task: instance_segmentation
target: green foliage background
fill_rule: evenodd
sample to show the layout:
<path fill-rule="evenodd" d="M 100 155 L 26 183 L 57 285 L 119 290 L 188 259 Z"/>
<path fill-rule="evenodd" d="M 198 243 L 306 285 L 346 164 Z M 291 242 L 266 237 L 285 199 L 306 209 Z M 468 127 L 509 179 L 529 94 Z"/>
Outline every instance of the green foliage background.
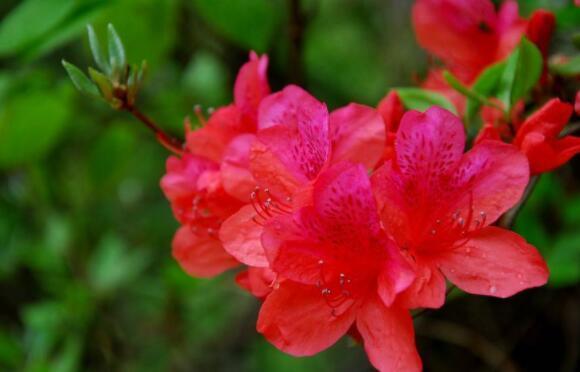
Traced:
<path fill-rule="evenodd" d="M 0 370 L 53 371 L 99 370 L 148 371 L 177 370 L 287 371 L 370 370 L 362 349 L 347 340 L 314 358 L 291 359 L 263 341 L 254 328 L 258 303 L 233 285 L 233 272 L 212 280 L 193 279 L 184 274 L 170 256 L 170 240 L 177 225 L 158 186 L 167 153 L 142 126 L 130 117 L 76 93 L 59 61 L 63 58 L 81 67 L 92 64 L 84 26 L 91 22 L 103 39 L 106 23 L 113 23 L 125 44 L 130 62 L 147 59 L 151 71 L 138 105 L 171 132 L 181 135 L 183 119 L 196 103 L 208 108 L 230 102 L 234 76 L 251 49 L 271 55 L 269 76 L 275 90 L 290 82 L 299 82 L 332 107 L 354 101 L 375 105 L 390 87 L 412 85 L 414 75 L 424 73 L 428 59 L 415 43 L 410 24 L 410 1 L 302 0 L 304 20 L 300 62 L 297 67 L 289 56 L 289 1 L 279 0 L 5 0 L 0 3 Z M 459 322 L 465 311 L 480 322 L 472 328 L 491 340 L 503 337 L 481 329 L 505 316 L 517 323 L 522 307 L 539 316 L 547 309 L 545 303 L 568 304 L 580 314 L 578 282 L 580 278 L 580 225 L 579 160 L 544 178 L 517 221 L 516 229 L 544 252 L 552 272 L 550 288 L 537 290 L 512 302 L 456 297 L 440 315 Z M 419 345 L 427 366 L 442 371 L 461 365 L 470 370 L 494 370 L 475 356 L 421 332 L 421 322 L 430 323 L 428 315 L 418 323 Z M 525 14 L 541 5 L 558 11 L 560 41 L 580 24 L 580 12 L 567 1 L 521 1 Z M 561 354 L 548 354 L 565 370 L 576 364 L 563 350 Z M 569 325 L 562 320 L 549 329 L 558 336 Z M 519 361 L 520 348 L 513 346 L 515 361 Z"/>

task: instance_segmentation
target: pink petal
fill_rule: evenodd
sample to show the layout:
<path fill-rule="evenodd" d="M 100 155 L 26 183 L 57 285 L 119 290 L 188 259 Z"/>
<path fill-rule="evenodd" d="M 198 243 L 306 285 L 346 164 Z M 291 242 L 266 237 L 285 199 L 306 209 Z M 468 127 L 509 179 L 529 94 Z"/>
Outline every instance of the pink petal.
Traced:
<path fill-rule="evenodd" d="M 267 296 L 273 290 L 272 286 L 277 275 L 268 268 L 259 268 L 249 267 L 249 268 L 241 272 L 236 276 L 235 280 L 238 285 L 249 292 L 254 296 L 261 299 Z"/>
<path fill-rule="evenodd" d="M 548 139 L 555 139 L 569 120 L 573 112 L 573 106 L 556 98 L 549 101 L 538 110 L 528 117 L 518 130 L 514 143 L 515 145 L 520 146 L 527 135 L 533 132 L 538 133 L 544 136 Z"/>
<path fill-rule="evenodd" d="M 212 277 L 221 273 L 228 269 L 238 266 L 239 264 L 235 259 L 225 252 L 219 240 L 210 236 L 199 236 L 193 233 L 192 228 L 187 226 L 181 226 L 177 231 L 173 239 L 172 246 L 172 250 L 173 256 L 178 262 L 184 271 L 190 275 L 196 277 Z"/>
<path fill-rule="evenodd" d="M 217 164 L 207 159 L 186 153 L 181 159 L 171 155 L 167 160 L 166 165 L 166 173 L 160 181 L 160 185 L 164 193 L 170 202 L 176 219 L 182 223 L 188 222 L 193 218 L 190 214 L 193 199 L 199 192 L 198 185 L 198 181 L 201 175 L 209 171 L 215 171 L 217 168 Z"/>
<path fill-rule="evenodd" d="M 446 284 L 445 279 L 439 270 L 428 262 L 423 261 L 418 256 L 418 260 L 415 270 L 416 275 L 415 279 L 412 283 L 398 298 L 402 306 L 409 309 L 424 308 L 439 308 L 444 305 L 446 294 Z"/>
<path fill-rule="evenodd" d="M 399 128 L 396 141 L 397 163 L 402 173 L 406 178 L 408 183 L 412 183 L 419 193 L 438 193 L 437 187 L 441 187 L 441 179 L 449 174 L 455 167 L 461 158 L 465 144 L 465 135 L 463 126 L 459 118 L 448 111 L 437 107 L 432 107 L 424 113 L 409 111 L 404 115 Z"/>
<path fill-rule="evenodd" d="M 388 251 L 389 257 L 385 262 L 385 264 L 378 277 L 377 282 L 377 292 L 385 306 L 391 306 L 395 300 L 396 296 L 408 288 L 413 282 L 415 278 L 415 272 L 407 262 L 401 255 L 397 246 L 390 240 L 386 246 Z"/>
<path fill-rule="evenodd" d="M 353 308 L 337 316 L 333 315 L 332 309 L 326 302 L 319 289 L 314 286 L 308 286 L 294 283 L 290 281 L 285 281 L 267 297 L 260 311 L 257 326 L 257 330 L 265 336 L 267 340 L 279 349 L 294 356 L 306 356 L 313 355 L 329 347 L 345 335 L 353 323 L 355 315 Z"/>
<path fill-rule="evenodd" d="M 456 196 L 455 203 L 451 203 L 453 209 L 461 212 L 463 218 L 467 219 L 472 210 L 472 221 L 467 221 L 471 227 L 480 227 L 479 224 L 490 225 L 519 201 L 529 181 L 529 167 L 527 159 L 515 146 L 492 140 L 485 140 L 475 146 L 465 154 L 452 178 L 450 187 Z M 451 209 L 448 213 L 454 213 Z"/>
<path fill-rule="evenodd" d="M 205 157 L 216 162 L 220 162 L 224 151 L 228 143 L 236 136 L 244 132 L 241 122 L 240 110 L 232 104 L 218 109 L 213 113 L 206 124 L 200 128 L 187 132 L 186 137 L 186 141 L 187 149 L 193 154 Z"/>
<path fill-rule="evenodd" d="M 381 117 L 377 111 L 369 107 L 352 103 L 334 111 L 330 115 L 330 129 L 332 145 L 332 162 L 349 161 L 363 164 L 366 168 L 371 169 L 374 167 L 381 157 L 385 146 L 385 125 Z"/>
<path fill-rule="evenodd" d="M 344 162 L 335 165 L 320 175 L 314 187 L 314 204 L 317 211 L 326 224 L 342 228 L 344 234 L 354 234 L 343 238 L 352 238 L 351 242 L 360 241 L 378 233 L 380 229 L 376 204 L 371 189 L 370 181 L 366 171 L 362 165 L 355 165 Z"/>
<path fill-rule="evenodd" d="M 256 181 L 252 175 L 250 169 L 250 148 L 256 137 L 251 134 L 245 134 L 237 137 L 230 142 L 224 153 L 223 159 L 220 170 L 224 189 L 229 194 L 242 201 L 248 202 L 251 193 L 254 189 L 256 185 Z"/>
<path fill-rule="evenodd" d="M 268 59 L 267 54 L 259 57 L 252 51 L 250 54 L 250 61 L 244 64 L 240 69 L 234 87 L 234 100 L 236 105 L 240 110 L 243 116 L 255 126 L 257 119 L 257 114 L 259 105 L 263 98 L 270 94 L 270 88 L 268 84 L 267 75 Z"/>
<path fill-rule="evenodd" d="M 251 205 L 246 205 L 222 223 L 219 233 L 219 237 L 226 251 L 241 262 L 247 265 L 257 267 L 267 267 L 268 263 L 260 240 L 263 230 L 263 226 L 257 222 L 260 218 Z"/>
<path fill-rule="evenodd" d="M 505 298 L 513 295 L 523 290 L 543 285 L 547 282 L 549 273 L 545 262 L 535 248 L 529 244 L 521 237 L 513 232 L 496 227 L 491 226 L 470 234 L 469 241 L 460 248 L 453 249 L 441 256 L 439 263 L 441 269 L 448 279 L 461 289 L 469 293 Z"/>
<path fill-rule="evenodd" d="M 280 92 L 271 95 L 264 99 L 260 106 L 259 117 L 259 128 L 258 137 L 288 169 L 296 175 L 300 174 L 311 180 L 319 173 L 329 158 L 330 150 L 330 145 L 328 124 L 329 116 L 325 105 L 318 101 L 301 88 L 290 85 Z"/>
<path fill-rule="evenodd" d="M 453 69 L 456 74 L 465 82 L 469 82 L 476 77 L 480 70 L 494 60 L 498 44 L 498 38 L 496 26 L 497 20 L 493 3 L 489 0 L 472 1 L 458 0 L 417 0 L 414 5 L 412 11 L 412 21 L 417 40 L 422 47 L 442 60 Z"/>
<path fill-rule="evenodd" d="M 252 145 L 250 152 L 250 169 L 252 174 L 259 185 L 270 190 L 275 195 L 279 198 L 285 198 L 294 194 L 304 184 L 309 181 L 303 175 L 295 173 L 289 170 L 266 144 L 256 140 Z"/>
<path fill-rule="evenodd" d="M 422 362 L 416 350 L 413 323 L 408 311 L 398 307 L 387 307 L 377 298 L 372 298 L 365 302 L 358 312 L 356 322 L 357 328 L 363 338 L 365 351 L 374 367 L 381 371 L 398 372 L 422 371 Z"/>

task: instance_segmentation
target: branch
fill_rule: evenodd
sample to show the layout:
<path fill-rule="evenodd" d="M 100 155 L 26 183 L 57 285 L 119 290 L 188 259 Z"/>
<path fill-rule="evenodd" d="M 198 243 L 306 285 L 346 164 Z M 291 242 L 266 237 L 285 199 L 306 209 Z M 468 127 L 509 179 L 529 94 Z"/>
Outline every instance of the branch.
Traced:
<path fill-rule="evenodd" d="M 303 37 L 305 25 L 305 18 L 301 8 L 301 0 L 288 0 L 287 2 L 289 10 L 289 54 L 288 58 L 289 60 L 290 79 L 299 85 L 303 80 L 302 61 L 302 53 Z"/>

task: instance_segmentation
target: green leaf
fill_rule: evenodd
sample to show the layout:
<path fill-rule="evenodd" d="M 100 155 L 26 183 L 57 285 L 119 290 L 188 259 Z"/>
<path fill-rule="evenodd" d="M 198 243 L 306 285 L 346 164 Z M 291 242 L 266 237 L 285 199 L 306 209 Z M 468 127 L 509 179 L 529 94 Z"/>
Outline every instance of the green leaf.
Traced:
<path fill-rule="evenodd" d="M 418 88 L 396 88 L 397 93 L 406 108 L 420 111 L 424 111 L 433 106 L 438 106 L 447 110 L 457 115 L 456 107 L 444 96 L 438 93 Z"/>
<path fill-rule="evenodd" d="M 112 24 L 108 24 L 107 28 L 108 36 L 108 45 L 109 61 L 113 75 L 120 74 L 119 78 L 123 80 L 123 70 L 126 64 L 126 59 L 125 50 L 123 44 L 114 27 Z"/>
<path fill-rule="evenodd" d="M 580 54 L 563 63 L 552 63 L 549 65 L 550 71 L 556 74 L 566 77 L 571 77 L 580 75 Z"/>
<path fill-rule="evenodd" d="M 89 67 L 89 74 L 94 83 L 98 86 L 103 98 L 108 102 L 111 102 L 113 98 L 113 88 L 109 78 L 93 68 Z"/>
<path fill-rule="evenodd" d="M 91 51 L 96 64 L 102 71 L 108 74 L 110 73 L 110 66 L 103 55 L 97 36 L 92 26 L 93 25 L 87 25 L 87 32 Z"/>
<path fill-rule="evenodd" d="M 13 96 L 0 107 L 0 168 L 24 164 L 34 162 L 44 155 L 57 143 L 64 131 L 71 113 L 72 106 L 70 102 L 72 89 L 68 83 L 62 87 L 27 91 Z"/>
<path fill-rule="evenodd" d="M 45 37 L 47 33 L 53 29 L 71 13 L 77 5 L 77 1 L 65 0 L 27 0 L 22 2 L 16 7 L 4 18 L 0 24 L 0 56 L 5 56 L 20 53 L 36 41 Z"/>
<path fill-rule="evenodd" d="M 100 97 L 99 90 L 95 85 L 80 69 L 62 59 L 62 64 L 76 88 L 81 92 L 90 96 L 96 97 Z"/>
<path fill-rule="evenodd" d="M 542 55 L 535 45 L 526 38 L 522 38 L 522 40 L 518 46 L 507 59 L 505 68 L 500 81 L 497 97 L 504 103 L 509 112 L 513 104 L 518 100 L 526 96 L 536 84 L 541 76 L 543 65 Z"/>
<path fill-rule="evenodd" d="M 497 90 L 506 66 L 505 62 L 501 62 L 490 66 L 480 73 L 476 80 L 471 87 L 472 91 L 481 96 L 488 98 L 494 96 Z M 469 98 L 466 105 L 466 119 L 468 122 L 472 122 L 479 111 L 482 104 L 479 100 L 475 99 Z"/>

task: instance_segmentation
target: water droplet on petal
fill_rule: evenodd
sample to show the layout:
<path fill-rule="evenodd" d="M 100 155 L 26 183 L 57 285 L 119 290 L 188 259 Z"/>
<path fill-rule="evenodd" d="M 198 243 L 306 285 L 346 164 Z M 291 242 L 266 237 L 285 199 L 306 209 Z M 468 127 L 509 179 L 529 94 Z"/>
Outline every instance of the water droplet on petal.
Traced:
<path fill-rule="evenodd" d="M 470 249 L 469 247 L 465 249 L 465 252 L 468 254 L 472 253 L 471 252 L 471 247 Z"/>
<path fill-rule="evenodd" d="M 496 293 L 497 291 L 497 287 L 493 285 L 491 285 L 489 289 L 490 294 L 492 294 L 492 295 Z"/>

